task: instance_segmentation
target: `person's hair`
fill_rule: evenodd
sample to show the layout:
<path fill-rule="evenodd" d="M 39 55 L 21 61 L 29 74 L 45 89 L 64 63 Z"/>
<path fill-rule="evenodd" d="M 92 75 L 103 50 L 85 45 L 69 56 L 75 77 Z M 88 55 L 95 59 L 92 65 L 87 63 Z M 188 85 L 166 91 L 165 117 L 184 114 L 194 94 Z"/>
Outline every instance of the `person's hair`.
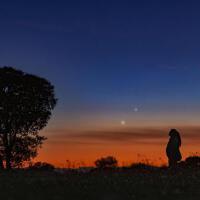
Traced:
<path fill-rule="evenodd" d="M 169 133 L 169 136 L 172 137 L 177 137 L 178 139 L 179 146 L 181 146 L 181 140 L 180 133 L 175 129 L 171 129 Z"/>

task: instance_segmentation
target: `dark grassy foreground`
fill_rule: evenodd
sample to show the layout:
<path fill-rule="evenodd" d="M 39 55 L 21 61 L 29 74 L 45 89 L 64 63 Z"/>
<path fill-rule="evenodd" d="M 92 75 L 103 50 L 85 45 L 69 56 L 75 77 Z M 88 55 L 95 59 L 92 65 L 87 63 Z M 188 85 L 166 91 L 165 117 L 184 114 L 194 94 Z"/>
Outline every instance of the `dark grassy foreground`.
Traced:
<path fill-rule="evenodd" d="M 153 200 L 158 199 L 182 199 L 180 200 L 189 199 L 200 199 L 200 170 L 198 169 L 177 170 L 173 172 L 165 169 L 160 170 L 146 171 L 131 170 L 119 171 L 107 171 L 101 172 L 99 171 L 87 173 L 71 173 L 61 174 L 53 172 L 18 171 L 12 172 L 4 172 L 0 173 L 0 195 L 1 199 L 8 200 L 65 200 L 112 200 L 135 199 L 142 199 L 140 200 L 151 199 Z"/>

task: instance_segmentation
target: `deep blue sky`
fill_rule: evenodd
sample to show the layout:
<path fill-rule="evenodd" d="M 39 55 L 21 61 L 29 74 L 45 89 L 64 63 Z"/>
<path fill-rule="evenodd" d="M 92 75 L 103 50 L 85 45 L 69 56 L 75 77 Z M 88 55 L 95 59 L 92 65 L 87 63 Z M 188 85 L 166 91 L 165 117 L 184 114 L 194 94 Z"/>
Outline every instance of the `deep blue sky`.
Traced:
<path fill-rule="evenodd" d="M 133 106 L 139 108 L 138 114 L 141 118 L 150 114 L 173 115 L 178 113 L 189 119 L 194 113 L 198 115 L 200 110 L 200 55 L 200 2 L 196 0 L 159 0 L 117 1 L 119 0 L 79 1 L 44 1 L 1 1 L 0 6 L 0 66 L 7 65 L 14 66 L 27 72 L 33 73 L 48 78 L 55 86 L 59 102 L 56 112 L 56 117 L 76 120 L 79 117 L 84 118 L 89 112 L 91 116 L 100 114 L 105 116 L 114 115 L 124 118 L 126 113 L 130 115 Z"/>

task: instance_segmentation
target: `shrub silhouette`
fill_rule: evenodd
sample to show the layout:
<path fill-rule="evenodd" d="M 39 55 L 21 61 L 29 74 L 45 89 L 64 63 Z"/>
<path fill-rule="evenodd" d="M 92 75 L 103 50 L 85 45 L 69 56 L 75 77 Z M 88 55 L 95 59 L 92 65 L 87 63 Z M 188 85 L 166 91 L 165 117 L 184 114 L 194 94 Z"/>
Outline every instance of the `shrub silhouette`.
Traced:
<path fill-rule="evenodd" d="M 189 156 L 191 157 L 187 157 L 185 161 L 186 166 L 197 167 L 199 167 L 200 165 L 200 157 L 198 156 Z"/>
<path fill-rule="evenodd" d="M 50 119 L 51 113 L 56 104 L 56 100 L 54 96 L 54 86 L 50 82 L 43 78 L 38 77 L 34 75 L 28 74 L 10 67 L 2 67 L 0 70 L 0 167 L 2 168 L 5 166 L 2 164 L 6 163 L 6 168 L 9 169 L 16 166 L 20 166 L 24 161 L 28 161 L 36 156 L 38 147 L 40 147 L 46 138 L 42 136 L 39 136 L 38 132 L 47 125 L 48 120 Z"/>
<path fill-rule="evenodd" d="M 27 169 L 34 170 L 49 171 L 51 171 L 55 169 L 55 167 L 51 164 L 44 162 L 37 162 L 35 163 Z"/>
<path fill-rule="evenodd" d="M 95 162 L 96 167 L 100 169 L 110 168 L 114 168 L 118 166 L 118 162 L 116 158 L 112 156 L 106 156 L 108 157 L 103 157 L 99 159 L 98 158 Z"/>

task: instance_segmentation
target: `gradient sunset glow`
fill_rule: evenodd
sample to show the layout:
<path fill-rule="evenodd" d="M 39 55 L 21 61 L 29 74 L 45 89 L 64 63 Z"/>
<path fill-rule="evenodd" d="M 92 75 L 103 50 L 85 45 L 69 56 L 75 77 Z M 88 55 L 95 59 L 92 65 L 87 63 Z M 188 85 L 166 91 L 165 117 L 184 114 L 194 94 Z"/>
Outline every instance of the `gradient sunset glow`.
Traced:
<path fill-rule="evenodd" d="M 32 2 L 23 1 L 11 3 L 3 2 L 0 7 L 0 24 L 1 28 L 0 47 L 0 65 L 12 66 L 24 71 L 46 78 L 54 85 L 58 103 L 46 128 L 40 133 L 48 138 L 40 150 L 36 160 L 49 162 L 61 167 L 66 167 L 68 159 L 78 165 L 92 165 L 97 158 L 110 155 L 114 156 L 123 164 L 147 160 L 158 165 L 166 163 L 165 147 L 168 141 L 168 133 L 171 128 L 175 128 L 180 131 L 183 142 L 181 149 L 184 158 L 193 153 L 200 152 L 200 61 L 199 57 L 200 47 L 200 14 L 199 10 L 200 2 L 195 2 L 190 4 L 186 1 L 147 1 L 82 1 L 78 0 L 58 3 L 54 2 Z"/>
<path fill-rule="evenodd" d="M 181 151 L 183 155 L 183 159 L 200 151 L 200 139 L 199 135 L 200 131 L 200 126 L 193 124 L 185 124 L 179 125 L 169 120 L 165 124 L 158 121 L 156 124 L 149 124 L 148 122 L 132 120 L 131 124 L 131 119 L 127 120 L 125 125 L 122 125 L 120 121 L 115 126 L 113 121 L 110 126 L 107 124 L 101 124 L 103 120 L 99 120 L 99 126 L 92 121 L 92 119 L 87 119 L 85 123 L 91 122 L 91 126 L 83 124 L 80 128 L 69 128 L 69 126 L 57 128 L 50 128 L 43 131 L 43 134 L 48 137 L 48 140 L 44 146 L 40 151 L 39 157 L 35 160 L 45 160 L 58 166 L 65 167 L 67 166 L 69 161 L 76 166 L 87 166 L 93 165 L 96 159 L 103 156 L 112 155 L 118 159 L 121 165 L 127 165 L 134 162 L 148 162 L 155 165 L 162 165 L 167 163 L 167 160 L 165 152 L 166 145 L 168 141 L 168 133 L 171 127 L 176 127 L 181 133 L 182 139 L 183 141 Z"/>

